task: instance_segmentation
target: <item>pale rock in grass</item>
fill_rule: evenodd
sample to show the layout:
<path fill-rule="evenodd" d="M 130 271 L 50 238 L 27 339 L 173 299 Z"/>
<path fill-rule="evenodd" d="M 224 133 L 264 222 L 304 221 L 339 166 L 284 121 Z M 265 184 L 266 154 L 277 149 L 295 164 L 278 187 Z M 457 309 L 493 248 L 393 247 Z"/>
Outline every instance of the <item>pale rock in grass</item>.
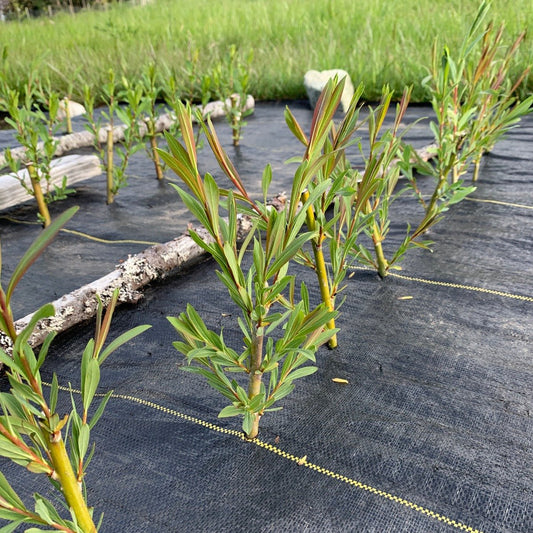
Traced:
<path fill-rule="evenodd" d="M 339 69 L 332 69 L 321 71 L 311 70 L 306 73 L 304 77 L 304 86 L 309 99 L 310 105 L 314 109 L 321 93 L 328 81 L 328 80 L 337 76 L 339 81 L 344 78 L 346 78 L 344 89 L 341 98 L 341 103 L 344 114 L 348 109 L 354 93 L 354 87 L 349 75 L 345 70 Z"/>
<path fill-rule="evenodd" d="M 71 100 L 64 98 L 59 103 L 59 107 L 57 115 L 58 120 L 62 120 L 66 118 L 66 109 L 68 105 L 68 112 L 69 110 L 70 117 L 74 117 L 86 114 L 86 108 L 81 104 Z"/>

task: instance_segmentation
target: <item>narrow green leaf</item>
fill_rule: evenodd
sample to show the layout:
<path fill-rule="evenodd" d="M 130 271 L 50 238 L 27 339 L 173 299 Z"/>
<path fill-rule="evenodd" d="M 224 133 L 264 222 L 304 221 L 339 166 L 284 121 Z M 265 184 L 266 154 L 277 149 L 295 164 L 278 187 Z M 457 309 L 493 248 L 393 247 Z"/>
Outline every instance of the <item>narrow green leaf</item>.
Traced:
<path fill-rule="evenodd" d="M 0 533 L 13 533 L 21 524 L 29 522 L 25 517 L 20 517 L 20 514 L 15 512 L 2 509 L 0 509 L 0 518 L 11 521 L 14 521 L 0 528 Z M 25 533 L 29 532 L 32 533 L 31 530 L 26 529 Z M 30 528 L 35 531 L 37 528 Z M 36 531 L 43 532 L 40 529 Z"/>
<path fill-rule="evenodd" d="M 267 201 L 267 198 L 269 189 L 272 179 L 272 168 L 270 164 L 269 165 L 268 163 L 263 172 L 262 179 L 262 189 L 264 202 L 266 205 Z"/>
<path fill-rule="evenodd" d="M 185 191 L 174 184 L 170 184 L 175 188 L 179 194 L 183 202 L 186 206 L 191 212 L 206 229 L 212 233 L 212 230 L 210 222 L 206 214 L 205 209 L 201 202 Z"/>
<path fill-rule="evenodd" d="M 50 332 L 46 337 L 44 341 L 39 350 L 39 354 L 38 359 L 36 371 L 40 369 L 46 358 L 51 343 L 56 336 L 58 332 Z"/>
<path fill-rule="evenodd" d="M 79 433 L 77 437 L 77 442 L 75 443 L 77 446 L 79 459 L 83 459 L 87 452 L 89 446 L 90 436 L 90 428 L 88 424 L 82 424 Z"/>
<path fill-rule="evenodd" d="M 22 376 L 25 374 L 24 369 L 15 362 L 12 357 L 8 356 L 4 351 L 0 349 L 0 362 L 8 368 L 9 368 L 16 373 Z"/>
<path fill-rule="evenodd" d="M 35 502 L 35 510 L 36 514 L 42 518 L 46 523 L 50 524 L 57 523 L 61 523 L 62 520 L 55 509 L 51 503 L 39 494 L 34 494 Z"/>
<path fill-rule="evenodd" d="M 241 408 L 233 405 L 229 405 L 224 408 L 219 412 L 218 417 L 219 418 L 231 417 L 236 416 L 240 416 L 244 414 L 245 410 Z"/>
<path fill-rule="evenodd" d="M 290 242 L 287 245 L 283 251 L 275 260 L 268 269 L 265 276 L 267 280 L 278 273 L 283 265 L 284 265 L 296 255 L 305 242 L 309 241 L 315 234 L 311 232 L 307 232 L 300 235 Z"/>
<path fill-rule="evenodd" d="M 89 423 L 89 428 L 92 429 L 98 421 L 102 415 L 109 400 L 112 394 L 112 391 L 109 391 L 103 398 L 94 414 Z"/>
<path fill-rule="evenodd" d="M 272 398 L 276 400 L 274 401 L 278 401 L 280 400 L 291 393 L 294 388 L 294 384 L 285 382 L 280 386 L 272 396 Z"/>
<path fill-rule="evenodd" d="M 22 510 L 26 510 L 24 504 L 7 480 L 4 475 L 0 471 L 0 494 L 7 502 L 16 507 Z"/>
<path fill-rule="evenodd" d="M 152 327 L 151 325 L 140 325 L 122 334 L 111 342 L 101 353 L 98 359 L 100 365 L 105 361 L 110 354 L 116 350 L 121 346 L 137 336 L 141 334 Z"/>
<path fill-rule="evenodd" d="M 91 357 L 88 361 L 85 373 L 82 376 L 82 400 L 84 409 L 88 410 L 98 386 L 100 379 L 100 368 L 97 360 Z"/>
<path fill-rule="evenodd" d="M 29 338 L 33 332 L 37 323 L 41 320 L 55 315 L 55 310 L 52 304 L 46 304 L 39 309 L 31 316 L 30 320 L 25 328 L 19 333 L 17 338 L 15 342 L 15 350 L 21 350 L 21 346 L 27 343 Z"/>
<path fill-rule="evenodd" d="M 210 225 L 207 227 L 215 237 L 219 235 L 219 216 L 220 196 L 218 187 L 213 177 L 208 172 L 204 179 L 205 196 L 208 210 L 207 215 L 210 220 Z"/>
<path fill-rule="evenodd" d="M 201 192 L 198 185 L 198 176 L 197 171 L 191 163 L 183 147 L 171 137 L 167 134 L 166 141 L 175 146 L 177 151 L 180 150 L 179 155 L 173 155 L 168 153 L 163 150 L 158 148 L 157 151 L 164 163 L 173 170 L 176 174 L 197 196 L 201 196 Z"/>
<path fill-rule="evenodd" d="M 69 209 L 55 219 L 48 227 L 43 230 L 39 236 L 33 243 L 21 259 L 17 266 L 16 266 L 8 284 L 6 294 L 6 300 L 9 302 L 14 289 L 30 266 L 32 265 L 54 238 L 62 227 L 72 218 L 79 208 L 75 206 Z"/>
<path fill-rule="evenodd" d="M 55 414 L 57 404 L 58 394 L 58 381 L 56 373 L 54 371 L 51 386 L 49 403 L 50 411 Z"/>
<path fill-rule="evenodd" d="M 251 431 L 253 427 L 255 416 L 254 414 L 249 412 L 245 412 L 242 426 L 244 433 L 248 435 Z"/>
<path fill-rule="evenodd" d="M 290 373 L 289 374 L 286 378 L 287 382 L 291 382 L 296 379 L 297 379 L 310 375 L 314 373 L 318 370 L 318 368 L 313 366 L 308 366 L 304 367 L 298 368 Z"/>

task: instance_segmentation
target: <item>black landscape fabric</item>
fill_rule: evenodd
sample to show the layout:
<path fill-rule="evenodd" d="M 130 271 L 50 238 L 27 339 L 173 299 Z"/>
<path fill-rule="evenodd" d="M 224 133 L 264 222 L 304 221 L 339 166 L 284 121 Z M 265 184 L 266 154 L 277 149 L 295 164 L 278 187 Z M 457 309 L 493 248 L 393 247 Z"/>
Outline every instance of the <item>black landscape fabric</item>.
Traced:
<path fill-rule="evenodd" d="M 263 416 L 258 441 L 248 442 L 241 437 L 239 419 L 217 419 L 226 401 L 199 376 L 181 371 L 185 359 L 171 346 L 178 337 L 165 317 L 181 313 L 190 302 L 213 330 L 223 329 L 227 343 L 239 350 L 243 337 L 236 323 L 237 311 L 216 275 L 216 265 L 209 260 L 147 289 L 142 303 L 118 310 L 112 328 L 113 336 L 141 323 L 154 327 L 112 355 L 103 365 L 101 391 L 115 391 L 103 417 L 92 432 L 97 450 L 87 472 L 88 499 L 98 513 L 104 512 L 103 532 L 345 532 L 529 532 L 533 530 L 533 362 L 532 358 L 533 304 L 533 117 L 528 117 L 483 160 L 478 187 L 470 199 L 452 207 L 431 233 L 435 252 L 416 250 L 407 255 L 402 268 L 383 280 L 369 270 L 355 268 L 346 282 L 345 301 L 339 319 L 339 348 L 331 351 L 322 346 L 317 355 L 317 373 L 296 382 L 296 390 L 282 401 L 283 410 Z M 143 156 L 135 157 L 129 187 L 119 192 L 116 205 L 106 206 L 102 177 L 83 184 L 75 196 L 53 206 L 55 214 L 74 204 L 82 207 L 67 227 L 104 239 L 164 242 L 182 233 L 190 219 L 167 182 L 156 184 L 150 162 Z M 108 244 L 62 232 L 23 283 L 17 310 L 20 316 L 102 275 L 130 253 L 141 251 L 147 244 Z M 275 178 L 271 191 L 289 190 L 291 169 L 282 161 L 303 151 L 283 124 L 283 104 L 258 104 L 237 150 L 232 149 L 228 127 L 220 122 L 221 137 L 244 180 L 259 194 L 263 165 L 272 162 Z M 60 384 L 78 389 L 80 355 L 95 326 L 86 323 L 59 337 L 42 370 L 46 382 L 57 372 Z M 12 220 L 34 221 L 33 207 L 26 206 L 1 214 L 0 227 L 5 279 L 39 228 Z M 46 480 L 40 478 L 2 459 L 0 469 L 29 504 L 33 491 L 50 494 Z M 400 197 L 389 241 L 399 243 L 412 206 Z M 418 148 L 430 141 L 427 119 L 411 130 L 410 135 Z M 313 273 L 296 266 L 294 270 L 306 283 L 315 302 L 319 298 Z M 310 124 L 311 112 L 305 103 L 290 104 L 301 122 Z M 221 176 L 206 146 L 201 152 L 203 169 Z M 404 122 L 432 114 L 428 108 L 413 106 Z M 64 392 L 62 407 L 68 413 L 70 398 Z"/>

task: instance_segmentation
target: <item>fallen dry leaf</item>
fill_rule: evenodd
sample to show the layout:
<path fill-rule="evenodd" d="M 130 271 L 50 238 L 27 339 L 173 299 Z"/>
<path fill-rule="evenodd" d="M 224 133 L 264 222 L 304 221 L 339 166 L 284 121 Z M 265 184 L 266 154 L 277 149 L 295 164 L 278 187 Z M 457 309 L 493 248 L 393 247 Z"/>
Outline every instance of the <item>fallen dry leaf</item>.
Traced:
<path fill-rule="evenodd" d="M 341 378 L 332 378 L 332 381 L 336 383 L 349 384 L 349 381 L 345 379 Z"/>

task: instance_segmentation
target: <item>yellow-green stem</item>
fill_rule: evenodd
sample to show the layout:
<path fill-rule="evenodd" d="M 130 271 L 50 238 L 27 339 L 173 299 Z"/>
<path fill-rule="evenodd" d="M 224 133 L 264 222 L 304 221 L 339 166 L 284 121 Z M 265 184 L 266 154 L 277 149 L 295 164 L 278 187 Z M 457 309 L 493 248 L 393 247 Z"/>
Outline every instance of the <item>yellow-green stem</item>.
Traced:
<path fill-rule="evenodd" d="M 67 134 L 71 134 L 73 132 L 72 125 L 71 115 L 69 107 L 68 99 L 66 97 L 64 101 L 65 102 L 65 106 L 66 124 L 66 132 Z"/>
<path fill-rule="evenodd" d="M 252 345 L 250 365 L 250 374 L 248 392 L 248 398 L 252 399 L 261 392 L 262 375 L 263 375 L 260 369 L 262 364 L 263 341 L 264 339 L 263 335 L 257 335 L 254 333 L 252 340 Z M 259 425 L 260 415 L 261 414 L 257 413 L 254 416 L 254 421 L 251 429 L 246 436 L 249 439 L 253 439 L 257 437 Z"/>
<path fill-rule="evenodd" d="M 473 182 L 477 181 L 479 174 L 481 160 L 481 156 L 475 160 L 474 163 L 474 171 L 472 179 Z"/>
<path fill-rule="evenodd" d="M 236 110 L 237 104 L 237 98 L 234 94 L 230 96 L 231 106 L 231 111 L 232 115 L 231 118 L 231 122 L 233 133 L 232 138 L 234 146 L 238 146 L 240 141 L 239 126 L 239 118 L 238 114 Z"/>
<path fill-rule="evenodd" d="M 31 181 L 34 194 L 38 207 L 39 212 L 43 220 L 44 227 L 48 227 L 51 222 L 49 211 L 42 190 L 40 183 L 40 179 L 36 170 L 33 164 L 28 164 L 27 168 Z"/>
<path fill-rule="evenodd" d="M 61 485 L 65 499 L 75 516 L 78 524 L 84 533 L 96 533 L 96 528 L 88 508 L 73 470 L 60 432 L 55 432 L 50 436 L 49 451 L 55 473 Z"/>
<path fill-rule="evenodd" d="M 114 195 L 113 190 L 114 186 L 113 173 L 113 149 L 114 145 L 113 140 L 113 131 L 111 127 L 107 131 L 107 161 L 106 165 L 107 177 L 107 204 L 113 203 L 114 199 Z"/>
<path fill-rule="evenodd" d="M 321 242 L 319 242 L 320 237 L 312 240 L 312 244 L 315 261 L 315 266 L 321 297 L 322 301 L 326 306 L 329 311 L 334 311 L 334 301 L 331 295 L 331 289 L 329 283 L 328 275 Z M 316 222 L 313 208 L 311 205 L 306 212 L 306 221 L 308 229 L 312 232 L 316 231 Z M 328 347 L 332 349 L 337 347 L 337 337 L 335 333 L 328 342 Z M 335 329 L 335 319 L 332 318 L 325 326 L 329 329 Z M 306 191 L 302 195 L 302 202 L 306 202 L 310 194 Z"/>
<path fill-rule="evenodd" d="M 436 188 L 426 209 L 426 215 L 435 215 L 435 208 L 438 201 L 441 195 L 441 190 L 444 186 L 447 181 L 447 176 L 445 175 L 440 177 L 439 182 Z"/>
<path fill-rule="evenodd" d="M 157 140 L 155 134 L 150 136 L 150 141 L 153 158 L 156 174 L 158 180 L 162 180 L 164 176 L 161 165 L 159 154 L 157 150 Z"/>
<path fill-rule="evenodd" d="M 454 165 L 452 173 L 452 183 L 457 183 L 459 179 L 459 173 L 458 166 L 456 165 Z"/>
<path fill-rule="evenodd" d="M 387 277 L 389 264 L 384 255 L 382 247 L 382 244 L 380 240 L 375 240 L 377 234 L 377 238 L 379 239 L 379 235 L 376 228 L 374 228 L 374 234 L 373 236 L 375 253 L 378 266 L 378 273 L 381 278 Z"/>
<path fill-rule="evenodd" d="M 378 274 L 382 279 L 386 276 L 388 272 L 389 264 L 384 255 L 382 244 L 383 238 L 381 233 L 375 221 L 373 221 L 372 236 L 378 269 Z M 366 204 L 365 214 L 368 215 L 372 212 L 372 207 L 369 200 Z"/>
<path fill-rule="evenodd" d="M 0 312 L 3 317 L 7 327 L 8 332 L 6 332 L 13 342 L 16 340 L 17 336 L 16 328 L 14 323 L 12 311 L 10 306 L 6 300 L 6 294 L 0 286 Z"/>

